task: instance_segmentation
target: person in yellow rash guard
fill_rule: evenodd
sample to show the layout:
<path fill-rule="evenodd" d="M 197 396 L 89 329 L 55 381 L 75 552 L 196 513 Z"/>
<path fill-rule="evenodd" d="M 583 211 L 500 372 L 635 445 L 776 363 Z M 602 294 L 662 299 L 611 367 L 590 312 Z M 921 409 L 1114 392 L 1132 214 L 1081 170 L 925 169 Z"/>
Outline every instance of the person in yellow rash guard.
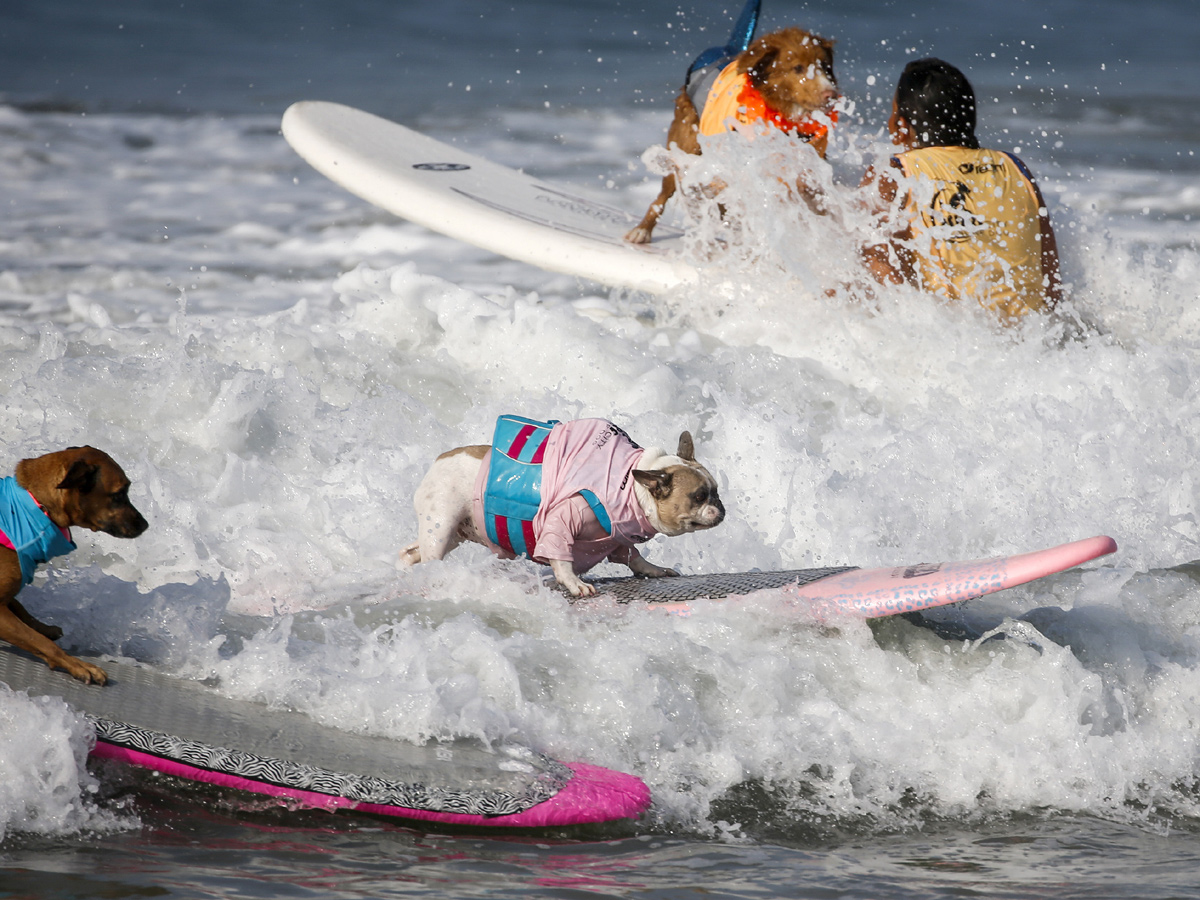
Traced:
<path fill-rule="evenodd" d="M 966 77 L 952 65 L 933 58 L 908 63 L 898 82 L 888 126 L 893 144 L 903 149 L 891 158 L 889 172 L 868 171 L 862 185 L 875 184 L 894 231 L 889 243 L 864 248 L 863 260 L 878 283 L 908 283 L 951 300 L 971 297 L 1009 321 L 1033 311 L 1051 309 L 1062 297 L 1056 241 L 1042 194 L 1029 170 L 1016 156 L 1002 151 L 980 148 L 975 133 L 976 109 L 974 93 Z"/>

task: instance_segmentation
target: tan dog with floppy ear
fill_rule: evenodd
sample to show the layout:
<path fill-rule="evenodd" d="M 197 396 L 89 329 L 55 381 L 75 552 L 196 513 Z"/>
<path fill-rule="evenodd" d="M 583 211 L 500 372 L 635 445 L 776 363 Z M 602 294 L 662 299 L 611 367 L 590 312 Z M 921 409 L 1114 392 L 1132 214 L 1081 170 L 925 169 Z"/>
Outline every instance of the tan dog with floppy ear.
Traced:
<path fill-rule="evenodd" d="M 0 639 L 40 657 L 52 668 L 62 669 L 85 683 L 105 684 L 108 675 L 100 668 L 71 656 L 52 643 L 63 635 L 62 629 L 39 622 L 15 599 L 21 588 L 32 580 L 34 568 L 42 562 L 75 549 L 68 528 L 78 526 L 124 538 L 135 538 L 148 528 L 148 523 L 128 499 L 130 481 L 122 470 L 105 452 L 89 447 L 73 448 L 18 462 L 14 478 L 0 479 Z"/>

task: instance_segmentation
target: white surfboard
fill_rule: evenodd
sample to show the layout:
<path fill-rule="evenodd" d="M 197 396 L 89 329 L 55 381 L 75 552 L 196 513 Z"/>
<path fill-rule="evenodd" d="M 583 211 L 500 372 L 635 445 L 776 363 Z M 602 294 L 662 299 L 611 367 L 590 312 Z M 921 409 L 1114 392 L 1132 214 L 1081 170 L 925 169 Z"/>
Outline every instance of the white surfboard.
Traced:
<path fill-rule="evenodd" d="M 282 130 L 287 142 L 313 167 L 339 185 L 375 205 L 432 230 L 486 250 L 551 271 L 574 275 L 611 286 L 660 293 L 696 279 L 696 270 L 679 258 L 682 232 L 660 225 L 650 245 L 630 245 L 622 238 L 639 220 L 626 212 L 564 188 L 543 183 L 519 171 L 486 160 L 369 113 L 332 102 L 303 101 L 292 105 L 283 115 Z"/>

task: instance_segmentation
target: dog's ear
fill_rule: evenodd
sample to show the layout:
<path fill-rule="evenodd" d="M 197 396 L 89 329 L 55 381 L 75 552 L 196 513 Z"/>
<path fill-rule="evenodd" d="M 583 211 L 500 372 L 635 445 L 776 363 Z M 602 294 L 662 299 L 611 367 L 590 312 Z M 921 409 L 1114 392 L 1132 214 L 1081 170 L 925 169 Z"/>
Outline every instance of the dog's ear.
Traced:
<path fill-rule="evenodd" d="M 633 473 L 635 480 L 647 488 L 654 499 L 663 499 L 669 496 L 671 492 L 673 479 L 672 475 L 668 472 L 660 470 L 642 470 L 634 469 Z"/>
<path fill-rule="evenodd" d="M 81 494 L 88 494 L 95 488 L 100 466 L 81 460 L 76 460 L 71 466 L 63 480 L 56 486 L 60 490 L 73 490 Z"/>
<path fill-rule="evenodd" d="M 817 38 L 818 45 L 827 57 L 828 61 L 831 66 L 834 60 L 834 47 L 836 42 L 834 40 L 822 38 Z"/>
<path fill-rule="evenodd" d="M 676 455 L 685 461 L 695 462 L 693 439 L 689 431 L 683 431 L 680 436 Z"/>
<path fill-rule="evenodd" d="M 756 87 L 761 87 L 768 79 L 770 71 L 779 55 L 779 48 L 773 47 L 769 49 L 750 66 L 747 73 Z"/>

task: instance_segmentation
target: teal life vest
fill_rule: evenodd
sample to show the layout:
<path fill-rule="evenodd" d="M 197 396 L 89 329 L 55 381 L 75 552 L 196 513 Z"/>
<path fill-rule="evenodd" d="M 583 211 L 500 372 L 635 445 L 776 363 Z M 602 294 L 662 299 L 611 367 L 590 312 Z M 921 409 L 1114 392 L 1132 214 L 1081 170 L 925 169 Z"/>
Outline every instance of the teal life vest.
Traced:
<path fill-rule="evenodd" d="M 558 420 L 544 422 L 513 415 L 503 415 L 497 418 L 490 455 L 488 473 L 483 500 L 483 517 L 486 534 L 493 543 L 514 555 L 534 558 L 536 551 L 535 518 L 541 505 L 542 468 L 549 437 Z M 611 519 L 597 496 L 591 490 L 582 490 L 578 492 L 586 500 L 606 533 L 612 533 Z"/>

